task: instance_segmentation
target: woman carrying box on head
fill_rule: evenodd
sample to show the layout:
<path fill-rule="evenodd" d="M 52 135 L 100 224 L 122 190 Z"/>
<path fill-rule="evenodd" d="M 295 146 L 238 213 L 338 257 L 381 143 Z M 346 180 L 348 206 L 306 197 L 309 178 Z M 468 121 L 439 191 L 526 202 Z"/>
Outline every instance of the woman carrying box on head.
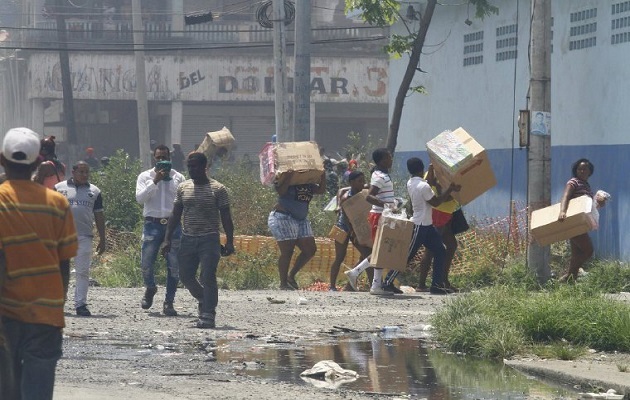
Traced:
<path fill-rule="evenodd" d="M 562 222 L 566 219 L 566 215 L 570 200 L 579 197 L 583 195 L 587 195 L 592 198 L 593 194 L 588 179 L 594 173 L 594 165 L 587 159 L 583 158 L 576 161 L 572 166 L 572 177 L 566 184 L 562 199 L 558 221 Z M 570 279 L 576 282 L 579 270 L 584 264 L 593 255 L 593 247 L 592 242 L 588 233 L 584 233 L 570 239 L 571 255 L 567 272 L 558 280 L 561 282 L 566 282 Z M 600 208 L 604 206 L 606 201 L 606 197 L 598 198 L 593 199 L 597 202 L 597 207 Z"/>
<path fill-rule="evenodd" d="M 287 176 L 280 182 L 274 182 L 274 186 L 279 195 L 277 203 L 268 218 L 268 226 L 280 249 L 280 255 L 278 261 L 278 266 L 280 281 L 280 290 L 299 290 L 295 277 L 300 270 L 315 254 L 317 249 L 308 215 L 310 201 L 315 194 L 324 194 L 326 190 L 326 174 L 322 172 L 319 184 L 305 184 L 289 185 L 291 178 Z M 289 271 L 290 262 L 296 246 L 300 249 L 300 253 L 295 262 L 293 268 Z"/>

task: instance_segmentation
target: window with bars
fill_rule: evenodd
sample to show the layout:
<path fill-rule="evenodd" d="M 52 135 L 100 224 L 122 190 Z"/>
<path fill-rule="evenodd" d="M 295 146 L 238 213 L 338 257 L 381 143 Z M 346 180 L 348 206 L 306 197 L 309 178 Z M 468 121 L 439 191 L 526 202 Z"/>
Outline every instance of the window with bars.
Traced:
<path fill-rule="evenodd" d="M 498 62 L 517 58 L 517 48 L 518 42 L 517 33 L 518 29 L 517 24 L 507 25 L 496 28 L 496 53 L 495 60 Z"/>
<path fill-rule="evenodd" d="M 463 56 L 464 54 L 463 65 L 464 67 L 469 66 L 481 64 L 483 63 L 483 46 L 484 32 L 482 31 L 472 33 L 464 35 L 464 43 Z"/>
<path fill-rule="evenodd" d="M 570 13 L 570 28 L 569 35 L 570 39 L 569 44 L 569 50 L 572 51 L 586 49 L 597 45 L 597 39 L 596 35 L 597 29 L 597 8 L 588 9 Z"/>
<path fill-rule="evenodd" d="M 615 45 L 630 42 L 630 1 L 624 1 L 612 5 L 611 13 L 612 17 L 611 22 L 611 44 Z"/>

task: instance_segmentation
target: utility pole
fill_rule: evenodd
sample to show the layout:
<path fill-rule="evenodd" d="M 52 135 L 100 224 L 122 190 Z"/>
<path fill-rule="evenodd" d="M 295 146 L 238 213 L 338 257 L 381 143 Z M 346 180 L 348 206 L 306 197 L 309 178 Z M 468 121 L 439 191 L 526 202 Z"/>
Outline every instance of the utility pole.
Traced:
<path fill-rule="evenodd" d="M 150 145 L 149 120 L 148 115 L 148 107 L 146 85 L 146 77 L 144 51 L 144 27 L 142 21 L 142 13 L 140 0 L 132 0 L 132 19 L 136 77 L 136 94 L 138 126 L 139 150 L 139 155 L 144 169 L 150 168 L 152 161 Z"/>
<path fill-rule="evenodd" d="M 68 147 L 68 157 L 71 164 L 78 160 L 76 123 L 75 121 L 73 97 L 73 90 L 71 76 L 69 57 L 67 46 L 67 31 L 64 12 L 66 5 L 65 0 L 56 0 L 56 8 L 55 12 L 57 32 L 57 36 L 59 44 L 59 55 L 62 86 L 63 100 L 63 111 L 64 121 L 66 128 L 66 140 Z"/>
<path fill-rule="evenodd" d="M 310 55 L 311 33 L 311 0 L 301 0 L 296 2 L 295 36 L 294 55 L 295 60 L 294 65 L 294 110 L 293 114 L 294 122 L 293 126 L 294 136 L 296 141 L 306 141 L 310 140 L 310 95 L 311 91 L 310 80 L 311 59 Z"/>
<path fill-rule="evenodd" d="M 277 142 L 284 142 L 293 140 L 288 128 L 288 113 L 287 90 L 286 65 L 286 45 L 284 0 L 273 0 L 273 26 L 274 34 L 273 38 L 274 56 L 274 81 L 275 103 L 275 124 L 276 128 Z"/>
<path fill-rule="evenodd" d="M 530 118 L 541 112 L 545 116 L 550 115 L 551 107 L 551 0 L 532 0 L 531 31 L 530 45 L 531 53 L 531 64 L 530 91 L 531 101 L 529 105 Z M 530 133 L 530 145 L 528 149 L 528 204 L 530 217 L 532 211 L 550 205 L 551 193 L 551 126 L 548 126 L 544 131 L 532 129 Z M 534 243 L 528 245 L 527 262 L 531 271 L 535 272 L 539 283 L 546 283 L 551 277 L 549 264 L 550 250 L 548 246 L 542 247 Z"/>

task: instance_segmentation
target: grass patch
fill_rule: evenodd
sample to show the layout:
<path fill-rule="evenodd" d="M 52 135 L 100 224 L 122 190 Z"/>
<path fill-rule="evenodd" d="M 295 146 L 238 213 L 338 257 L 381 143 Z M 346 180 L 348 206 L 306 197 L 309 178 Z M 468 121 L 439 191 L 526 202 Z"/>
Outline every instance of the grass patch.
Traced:
<path fill-rule="evenodd" d="M 535 344 L 531 346 L 531 351 L 540 358 L 567 360 L 574 360 L 587 353 L 588 349 L 584 346 L 579 346 L 572 345 L 564 341 L 560 341 L 547 344 Z"/>
<path fill-rule="evenodd" d="M 435 328 L 435 338 L 449 350 L 485 357 L 506 357 L 525 351 L 524 343 L 541 344 L 549 344 L 563 341 L 578 350 L 573 350 L 569 347 L 555 349 L 558 357 L 572 357 L 579 353 L 579 349 L 586 346 L 603 351 L 630 351 L 630 338 L 627 334 L 630 330 L 630 306 L 604 297 L 600 292 L 577 286 L 564 285 L 536 293 L 521 288 L 501 285 L 464 296 L 455 298 L 434 315 L 432 322 Z"/>
<path fill-rule="evenodd" d="M 278 285 L 279 281 L 277 269 L 277 253 L 272 251 L 261 249 L 256 254 L 242 253 L 238 253 L 233 256 L 222 258 L 219 268 L 218 274 L 219 286 L 225 289 L 240 290 L 245 290 L 268 289 Z"/>

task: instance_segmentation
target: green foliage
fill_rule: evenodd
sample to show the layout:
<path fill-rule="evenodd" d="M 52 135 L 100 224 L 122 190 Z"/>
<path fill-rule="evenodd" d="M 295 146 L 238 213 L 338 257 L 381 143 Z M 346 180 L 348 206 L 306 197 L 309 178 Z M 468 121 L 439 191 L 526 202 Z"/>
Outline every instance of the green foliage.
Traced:
<path fill-rule="evenodd" d="M 565 341 L 560 341 L 547 344 L 536 344 L 530 347 L 532 352 L 539 357 L 544 358 L 566 360 L 574 360 L 587 353 L 587 347 L 578 345 L 578 346 L 570 344 Z"/>
<path fill-rule="evenodd" d="M 226 186 L 230 196 L 231 210 L 234 222 L 236 234 L 243 235 L 268 235 L 267 216 L 275 204 L 277 199 L 277 194 L 273 188 L 261 184 L 259 178 L 249 166 L 241 164 L 222 164 L 222 166 L 215 171 L 212 177 Z"/>
<path fill-rule="evenodd" d="M 630 305 L 604 297 L 599 291 L 578 285 L 552 285 L 545 291 L 534 293 L 518 287 L 498 285 L 478 292 L 455 298 L 434 315 L 432 322 L 435 328 L 435 337 L 449 350 L 484 356 L 504 356 L 523 349 L 523 343 L 544 344 L 567 343 L 563 346 L 549 346 L 559 358 L 577 357 L 584 346 L 606 351 L 630 351 L 630 338 L 627 334 L 630 328 Z"/>
<path fill-rule="evenodd" d="M 369 172 L 373 166 L 372 161 L 372 152 L 378 148 L 384 147 L 383 139 L 375 139 L 369 134 L 364 140 L 359 132 L 348 132 L 348 143 L 344 148 L 345 152 L 351 155 L 353 159 L 358 160 L 358 169 L 364 172 L 367 181 L 369 182 L 370 174 Z"/>
<path fill-rule="evenodd" d="M 361 9 L 362 13 L 361 17 L 370 25 L 381 26 L 388 26 L 394 23 L 399 18 L 400 2 L 395 0 L 346 0 L 345 5 L 345 12 L 347 13 L 353 10 Z"/>
<path fill-rule="evenodd" d="M 227 289 L 238 290 L 247 290 L 268 289 L 271 287 L 277 286 L 278 282 L 276 267 L 277 263 L 277 253 L 266 249 L 262 249 L 255 254 L 241 253 L 228 257 L 222 258 L 218 275 L 221 282 L 220 286 Z"/>
<path fill-rule="evenodd" d="M 460 352 L 475 356 L 498 358 L 510 357 L 523 349 L 525 338 L 514 322 L 504 318 L 501 312 L 494 307 L 501 299 L 496 299 L 492 301 L 478 293 L 474 293 L 463 297 L 459 297 L 448 303 L 447 306 L 434 315 L 432 322 L 434 326 L 434 336 L 450 351 Z"/>
<path fill-rule="evenodd" d="M 121 232 L 108 229 L 107 234 L 109 247 L 108 251 L 101 256 L 95 257 L 91 275 L 100 285 L 107 287 L 141 287 L 144 285 L 141 270 L 141 226 L 139 223 L 137 227 L 133 232 Z M 155 279 L 158 284 L 163 285 L 166 283 L 166 264 L 163 257 L 158 257 L 154 266 Z"/>
<path fill-rule="evenodd" d="M 587 276 L 583 279 L 584 283 L 590 287 L 595 288 L 607 293 L 614 293 L 630 291 L 630 267 L 627 263 L 623 263 L 616 261 L 594 260 L 588 270 Z"/>
<path fill-rule="evenodd" d="M 110 159 L 110 163 L 107 167 L 92 173 L 90 179 L 103 193 L 104 210 L 107 226 L 119 230 L 132 231 L 138 224 L 141 220 L 142 212 L 142 208 L 135 198 L 135 194 L 136 180 L 142 169 L 140 160 L 135 160 L 122 150 L 118 150 Z"/>

